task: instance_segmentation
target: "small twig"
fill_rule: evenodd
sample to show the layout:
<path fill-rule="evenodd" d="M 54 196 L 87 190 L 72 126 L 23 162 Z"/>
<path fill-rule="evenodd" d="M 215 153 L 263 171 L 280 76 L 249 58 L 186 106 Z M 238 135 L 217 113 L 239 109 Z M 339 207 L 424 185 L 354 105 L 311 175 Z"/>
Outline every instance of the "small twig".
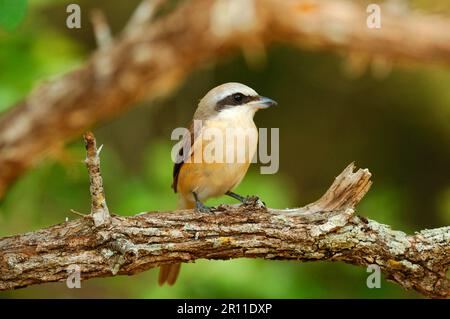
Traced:
<path fill-rule="evenodd" d="M 112 40 L 111 31 L 106 18 L 103 12 L 99 9 L 95 9 L 91 11 L 90 16 L 97 44 L 98 48 L 105 48 L 110 44 Z"/>
<path fill-rule="evenodd" d="M 90 179 L 90 190 L 92 202 L 91 205 L 91 213 L 96 227 L 110 223 L 110 215 L 106 203 L 102 178 L 100 172 L 100 161 L 99 154 L 102 147 L 97 150 L 95 138 L 93 132 L 86 132 L 84 135 L 84 139 L 87 153 L 85 163 L 87 167 Z"/>
<path fill-rule="evenodd" d="M 69 211 L 74 214 L 79 216 L 84 217 L 88 216 L 88 215 L 81 213 L 73 209 L 70 209 Z"/>

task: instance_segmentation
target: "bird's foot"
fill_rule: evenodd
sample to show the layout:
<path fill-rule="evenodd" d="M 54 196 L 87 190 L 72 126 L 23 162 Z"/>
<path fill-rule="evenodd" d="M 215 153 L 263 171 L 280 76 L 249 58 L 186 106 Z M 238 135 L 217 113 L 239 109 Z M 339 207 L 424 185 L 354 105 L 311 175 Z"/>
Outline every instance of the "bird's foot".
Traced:
<path fill-rule="evenodd" d="M 259 208 L 263 208 L 262 207 L 266 208 L 266 204 L 257 196 L 251 195 L 250 196 L 246 196 L 242 202 L 243 205 L 248 205 L 255 206 Z"/>
<path fill-rule="evenodd" d="M 250 205 L 258 207 L 266 207 L 265 203 L 261 200 L 260 200 L 258 196 L 251 195 L 249 196 L 245 196 L 245 197 L 230 191 L 229 191 L 225 194 L 227 195 L 238 200 L 244 205 Z"/>
<path fill-rule="evenodd" d="M 202 203 L 198 201 L 196 203 L 196 208 L 197 212 L 204 213 L 213 213 L 214 211 L 212 207 L 207 206 Z"/>

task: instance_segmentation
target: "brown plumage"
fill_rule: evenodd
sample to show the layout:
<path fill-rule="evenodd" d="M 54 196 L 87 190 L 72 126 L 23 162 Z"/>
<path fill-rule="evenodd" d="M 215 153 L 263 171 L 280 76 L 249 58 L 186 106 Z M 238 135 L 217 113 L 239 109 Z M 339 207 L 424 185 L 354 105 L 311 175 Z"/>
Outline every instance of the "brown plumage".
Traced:
<path fill-rule="evenodd" d="M 172 187 L 179 196 L 178 209 L 191 209 L 196 207 L 195 193 L 199 201 L 203 202 L 209 198 L 221 196 L 238 186 L 246 173 L 257 148 L 258 131 L 253 121 L 253 117 L 256 111 L 277 104 L 272 100 L 259 96 L 254 90 L 240 83 L 226 83 L 209 91 L 200 101 L 188 133 L 184 136 L 180 146 L 179 156 L 181 161 L 174 165 Z M 224 153 L 232 152 L 234 161 L 220 162 L 208 162 L 203 160 L 203 150 L 214 140 L 204 137 L 209 128 L 219 132 L 224 141 L 223 149 Z M 162 286 L 165 282 L 170 285 L 174 284 L 179 273 L 181 264 L 161 265 L 158 283 Z M 226 140 L 225 133 L 228 129 L 244 129 L 244 145 L 237 145 Z M 238 147 L 243 146 L 245 157 L 245 161 L 239 161 L 236 156 Z M 200 155 L 201 162 L 195 162 L 193 157 Z M 194 125 L 194 121 L 201 121 L 201 127 Z"/>

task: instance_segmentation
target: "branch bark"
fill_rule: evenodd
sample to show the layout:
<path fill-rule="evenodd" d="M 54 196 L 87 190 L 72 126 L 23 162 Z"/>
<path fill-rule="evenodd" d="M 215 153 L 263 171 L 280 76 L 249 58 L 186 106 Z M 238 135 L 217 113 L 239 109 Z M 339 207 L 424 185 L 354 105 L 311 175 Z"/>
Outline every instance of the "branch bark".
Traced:
<path fill-rule="evenodd" d="M 355 172 L 352 163 L 336 179 L 330 188 L 321 199 L 302 208 L 281 210 L 261 208 L 257 203 L 238 206 L 219 206 L 214 214 L 185 210 L 167 213 L 151 212 L 129 217 L 112 216 L 108 227 L 96 228 L 89 216 L 25 234 L 0 239 L 0 290 L 14 289 L 47 282 L 66 281 L 68 267 L 76 265 L 80 266 L 82 280 L 119 275 L 131 275 L 165 264 L 194 261 L 201 258 L 210 259 L 256 258 L 303 261 L 341 261 L 359 266 L 377 265 L 388 279 L 407 289 L 413 289 L 428 297 L 445 298 L 450 295 L 450 282 L 445 275 L 450 263 L 450 227 L 421 231 L 411 236 L 355 214 L 354 207 L 370 188 L 370 171 L 360 169 Z"/>
<path fill-rule="evenodd" d="M 414 61 L 424 63 L 442 63 L 448 65 L 450 61 L 450 32 L 450 21 L 443 18 L 408 12 L 398 12 L 382 7 L 382 29 L 369 29 L 366 25 L 367 12 L 365 7 L 349 1 L 291 0 L 282 1 L 269 0 L 229 1 L 196 0 L 187 2 L 170 14 L 153 23 L 145 21 L 150 15 L 141 14 L 145 4 L 141 9 L 129 25 L 125 32 L 108 46 L 108 50 L 100 49 L 81 67 L 53 81 L 40 84 L 21 102 L 0 118 L 0 197 L 4 194 L 8 186 L 22 174 L 45 153 L 93 126 L 131 108 L 136 102 L 146 97 L 151 99 L 168 94 L 175 87 L 195 68 L 205 62 L 219 60 L 223 55 L 242 50 L 250 53 L 263 50 L 266 45 L 275 42 L 294 44 L 304 48 L 335 50 L 339 52 L 359 53 L 385 61 Z"/>

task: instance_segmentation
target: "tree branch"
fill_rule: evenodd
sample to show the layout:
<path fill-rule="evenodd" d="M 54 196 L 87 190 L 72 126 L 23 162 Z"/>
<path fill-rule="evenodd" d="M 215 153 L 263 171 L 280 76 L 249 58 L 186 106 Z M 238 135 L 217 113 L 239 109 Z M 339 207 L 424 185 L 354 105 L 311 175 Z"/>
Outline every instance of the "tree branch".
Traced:
<path fill-rule="evenodd" d="M 443 30 L 450 30 L 450 23 L 447 19 L 410 12 L 399 12 L 382 7 L 382 29 L 369 29 L 366 25 L 366 7 L 349 1 L 291 0 L 282 1 L 271 0 L 227 1 L 196 0 L 184 3 L 172 13 L 152 23 L 141 23 L 151 16 L 140 9 L 122 35 L 108 46 L 108 50 L 99 49 L 85 65 L 53 81 L 40 84 L 21 102 L 0 118 L 0 197 L 4 194 L 8 186 L 47 151 L 80 134 L 87 129 L 128 109 L 138 101 L 146 97 L 151 99 L 168 94 L 195 68 L 206 61 L 217 60 L 224 55 L 244 49 L 244 52 L 263 51 L 265 45 L 275 42 L 295 44 L 301 47 L 334 50 L 348 53 L 351 58 L 356 52 L 386 63 L 400 61 L 414 61 L 424 63 L 442 63 L 448 65 L 450 61 L 450 33 Z M 140 8 L 149 8 L 148 3 L 144 3 Z"/>
<path fill-rule="evenodd" d="M 237 206 L 222 205 L 212 214 L 186 210 L 167 213 L 151 212 L 129 217 L 112 216 L 110 225 L 100 228 L 94 227 L 90 216 L 21 235 L 0 238 L 0 290 L 14 289 L 47 282 L 66 281 L 68 267 L 75 264 L 80 267 L 82 280 L 119 275 L 131 275 L 165 264 L 194 261 L 201 258 L 210 259 L 255 258 L 303 261 L 341 261 L 359 266 L 378 265 L 388 280 L 396 282 L 406 289 L 413 289 L 428 297 L 443 298 L 450 296 L 450 282 L 445 275 L 450 263 L 450 227 L 422 231 L 411 236 L 355 214 L 354 207 L 370 188 L 370 171 L 360 169 L 355 172 L 352 163 L 336 179 L 324 196 L 316 202 L 301 208 L 281 210 L 261 208 L 256 201 L 252 204 Z"/>

